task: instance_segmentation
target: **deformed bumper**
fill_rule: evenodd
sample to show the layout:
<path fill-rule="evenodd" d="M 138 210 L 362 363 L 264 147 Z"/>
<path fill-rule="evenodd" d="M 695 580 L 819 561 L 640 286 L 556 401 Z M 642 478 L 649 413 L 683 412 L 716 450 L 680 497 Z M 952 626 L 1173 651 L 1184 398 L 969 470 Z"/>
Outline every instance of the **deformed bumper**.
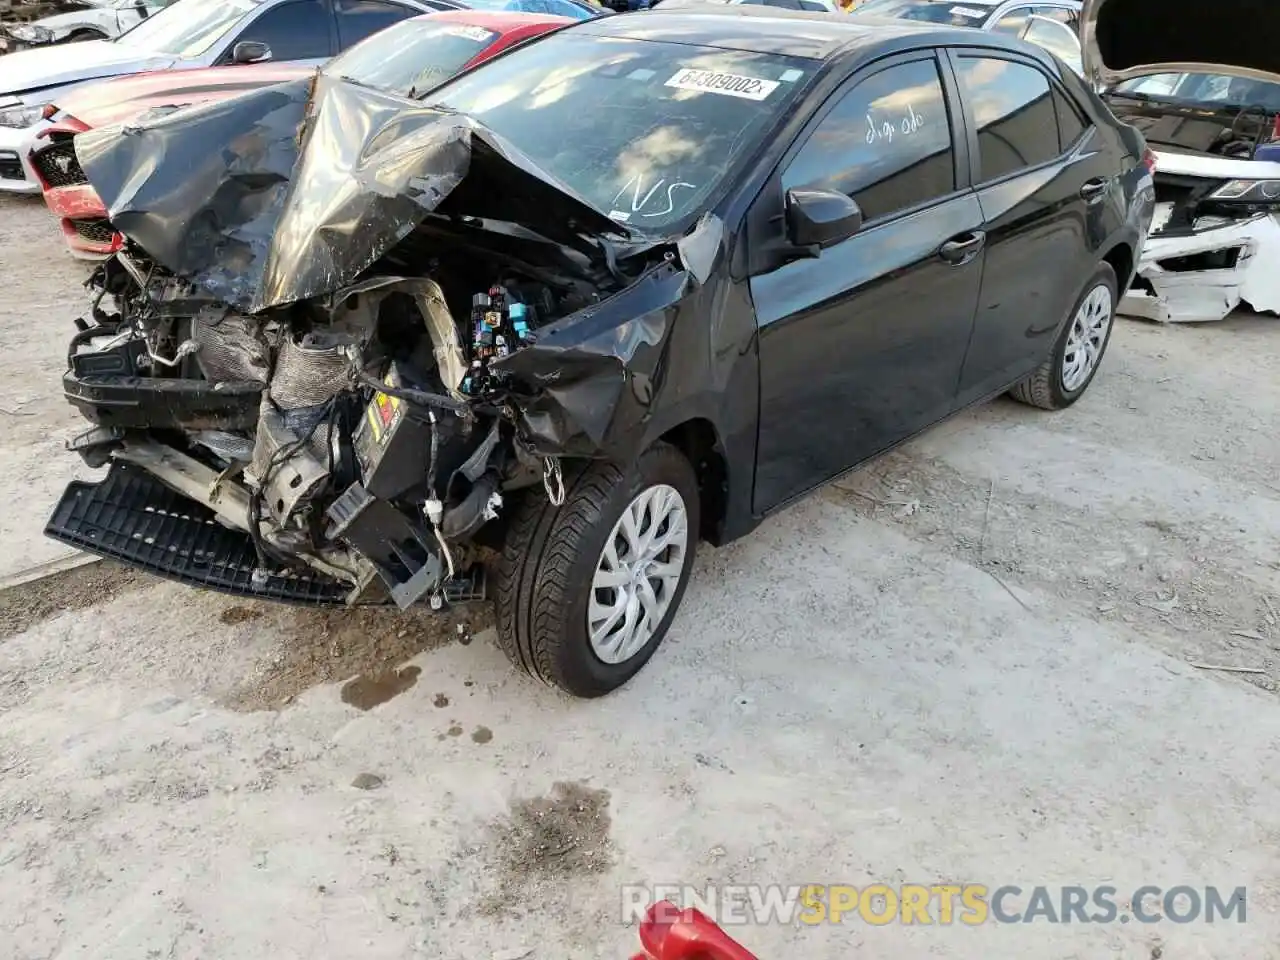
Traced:
<path fill-rule="evenodd" d="M 123 248 L 124 239 L 111 225 L 101 201 L 88 183 L 72 186 L 46 189 L 44 196 L 47 206 L 59 219 L 59 225 L 68 249 L 73 256 L 83 259 L 101 260 Z"/>
<path fill-rule="evenodd" d="M 124 563 L 167 579 L 228 594 L 310 606 L 337 606 L 346 603 L 352 587 L 317 572 L 272 573 L 262 569 L 249 534 L 222 524 L 211 509 L 168 488 L 144 469 L 128 462 L 113 461 L 106 478 L 98 482 L 75 481 L 68 486 L 46 525 L 45 535 L 75 548 Z M 483 572 L 478 569 L 474 580 L 451 579 L 444 586 L 444 599 L 451 604 L 484 598 Z"/>
<path fill-rule="evenodd" d="M 1280 313 L 1280 237 L 1280 216 L 1260 215 L 1249 219 L 1219 222 L 1211 226 L 1174 234 L 1152 234 L 1147 241 L 1138 267 L 1136 283 L 1122 301 L 1120 313 L 1161 322 L 1204 322 L 1222 320 L 1243 302 L 1257 311 Z"/>

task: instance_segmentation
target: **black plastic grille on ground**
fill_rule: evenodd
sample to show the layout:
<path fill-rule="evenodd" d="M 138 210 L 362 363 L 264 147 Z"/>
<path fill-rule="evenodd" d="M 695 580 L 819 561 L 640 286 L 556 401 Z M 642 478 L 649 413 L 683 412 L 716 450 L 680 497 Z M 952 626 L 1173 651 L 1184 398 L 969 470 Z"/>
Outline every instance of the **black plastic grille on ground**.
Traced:
<path fill-rule="evenodd" d="M 105 219 L 72 219 L 71 223 L 78 236 L 87 241 L 96 243 L 107 244 L 111 243 L 115 232 L 109 221 Z"/>
<path fill-rule="evenodd" d="M 102 482 L 75 481 L 68 486 L 44 530 L 48 537 L 102 557 L 119 560 L 165 578 L 226 593 L 305 605 L 340 605 L 350 588 L 317 575 L 271 575 L 258 584 L 252 580 L 257 558 L 249 535 L 219 525 L 209 509 L 169 489 L 145 472 L 126 463 L 115 462 Z"/>
<path fill-rule="evenodd" d="M 87 179 L 81 168 L 75 153 L 72 139 L 67 138 L 33 154 L 32 163 L 46 183 L 52 187 L 61 187 L 86 183 Z"/>

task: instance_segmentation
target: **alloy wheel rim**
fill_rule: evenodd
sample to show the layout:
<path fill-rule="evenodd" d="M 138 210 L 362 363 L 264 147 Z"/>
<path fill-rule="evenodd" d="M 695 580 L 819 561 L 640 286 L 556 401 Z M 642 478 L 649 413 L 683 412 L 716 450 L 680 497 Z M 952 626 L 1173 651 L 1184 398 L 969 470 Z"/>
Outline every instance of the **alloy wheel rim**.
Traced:
<path fill-rule="evenodd" d="M 1078 390 L 1085 384 L 1097 366 L 1101 357 L 1113 316 L 1113 299 L 1109 287 L 1100 283 L 1089 294 L 1080 305 L 1074 317 L 1064 352 L 1061 375 L 1062 387 L 1068 393 Z"/>
<path fill-rule="evenodd" d="M 614 526 L 597 561 L 588 602 L 587 629 L 592 650 L 599 659 L 608 664 L 623 664 L 645 647 L 669 611 L 682 574 L 688 548 L 689 532 L 687 507 L 678 489 L 663 484 L 646 488 L 632 500 Z"/>

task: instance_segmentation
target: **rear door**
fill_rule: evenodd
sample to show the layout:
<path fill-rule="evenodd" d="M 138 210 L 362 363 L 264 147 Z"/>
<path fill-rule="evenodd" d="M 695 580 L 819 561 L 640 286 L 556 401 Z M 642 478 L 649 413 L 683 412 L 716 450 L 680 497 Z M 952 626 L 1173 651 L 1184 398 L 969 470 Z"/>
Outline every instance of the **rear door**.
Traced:
<path fill-rule="evenodd" d="M 1031 58 L 992 49 L 960 48 L 949 52 L 965 105 L 972 172 L 987 238 L 986 260 L 976 321 L 961 380 L 961 404 L 1006 387 L 1047 357 L 1058 329 L 1095 266 L 1099 207 L 1115 199 L 1113 169 L 1081 111 L 1047 70 Z"/>
<path fill-rule="evenodd" d="M 966 181 L 966 144 L 953 82 L 932 50 L 884 60 L 853 77 L 824 103 L 786 155 L 748 214 L 748 241 L 753 267 L 749 285 L 760 329 L 760 404 L 755 509 L 761 513 L 840 473 L 939 419 L 953 409 L 958 377 L 971 330 L 982 270 L 982 211 Z M 805 187 L 843 191 L 861 206 L 865 224 L 854 236 L 803 259 L 787 259 L 784 216 L 785 191 Z"/>

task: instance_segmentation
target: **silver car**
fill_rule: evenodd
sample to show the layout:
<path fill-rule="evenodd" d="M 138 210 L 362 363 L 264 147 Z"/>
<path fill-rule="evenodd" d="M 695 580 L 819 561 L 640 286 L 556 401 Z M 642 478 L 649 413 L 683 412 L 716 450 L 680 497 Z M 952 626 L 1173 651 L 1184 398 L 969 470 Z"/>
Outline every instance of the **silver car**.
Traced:
<path fill-rule="evenodd" d="M 854 15 L 887 17 L 967 27 L 1011 35 L 1045 48 L 1059 57 L 1078 74 L 1083 73 L 1079 27 L 1082 0 L 867 0 L 853 11 Z"/>

